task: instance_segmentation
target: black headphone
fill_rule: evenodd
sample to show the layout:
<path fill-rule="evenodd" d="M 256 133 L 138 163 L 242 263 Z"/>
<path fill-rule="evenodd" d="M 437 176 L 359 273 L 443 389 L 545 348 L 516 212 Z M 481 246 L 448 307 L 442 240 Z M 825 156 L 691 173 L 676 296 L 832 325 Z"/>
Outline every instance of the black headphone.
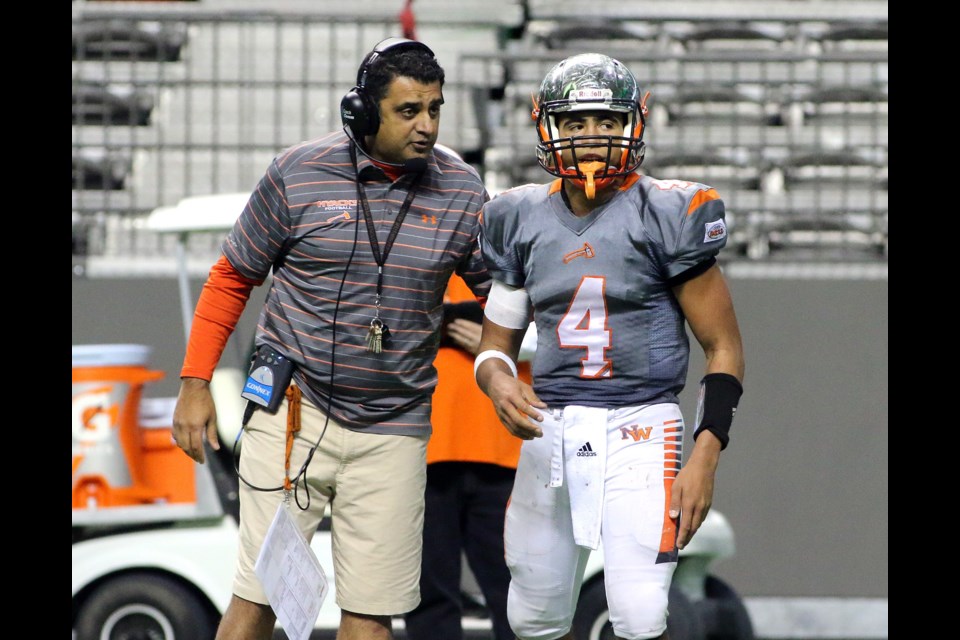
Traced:
<path fill-rule="evenodd" d="M 390 37 L 377 44 L 373 50 L 365 56 L 358 71 L 356 85 L 342 97 L 340 107 L 341 119 L 344 126 L 350 128 L 356 138 L 361 141 L 366 136 L 375 135 L 379 129 L 380 121 L 378 106 L 371 96 L 367 93 L 365 85 L 367 75 L 371 66 L 380 56 L 388 51 L 408 49 L 418 49 L 435 57 L 434 52 L 426 45 L 418 41 L 397 37 Z"/>

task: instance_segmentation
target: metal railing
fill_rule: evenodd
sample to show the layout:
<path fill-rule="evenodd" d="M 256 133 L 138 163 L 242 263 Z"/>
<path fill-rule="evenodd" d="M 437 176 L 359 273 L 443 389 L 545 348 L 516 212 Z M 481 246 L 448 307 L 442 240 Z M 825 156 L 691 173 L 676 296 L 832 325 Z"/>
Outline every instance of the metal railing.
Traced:
<path fill-rule="evenodd" d="M 191 196 L 250 191 L 273 157 L 285 147 L 340 127 L 339 100 L 354 83 L 357 66 L 374 41 L 399 33 L 394 12 L 362 15 L 240 10 L 212 11 L 193 6 L 190 10 L 90 10 L 74 13 L 73 106 L 73 216 L 75 271 L 81 274 L 88 259 L 115 259 L 126 269 L 171 257 L 174 240 L 145 229 L 149 212 Z M 603 50 L 627 64 L 652 94 L 646 170 L 657 177 L 704 181 L 718 188 L 728 205 L 732 241 L 745 260 L 775 260 L 781 247 L 792 247 L 801 259 L 887 260 L 887 54 L 882 51 L 704 51 L 701 46 L 687 51 L 635 48 Z M 530 95 L 551 65 L 580 49 L 549 49 L 530 42 L 502 42 L 503 24 L 447 17 L 419 24 L 418 35 L 436 51 L 447 74 L 441 140 L 476 165 L 493 192 L 521 183 L 550 178 L 535 163 L 536 136 L 529 117 Z M 188 251 L 205 259 L 216 254 L 220 235 L 193 236 Z"/>

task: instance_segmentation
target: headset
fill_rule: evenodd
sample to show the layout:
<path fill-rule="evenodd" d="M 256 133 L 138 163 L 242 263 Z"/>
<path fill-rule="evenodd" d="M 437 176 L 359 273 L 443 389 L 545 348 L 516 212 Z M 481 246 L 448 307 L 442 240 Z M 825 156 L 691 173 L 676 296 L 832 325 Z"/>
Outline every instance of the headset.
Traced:
<path fill-rule="evenodd" d="M 426 45 L 418 41 L 397 37 L 390 37 L 377 44 L 373 50 L 365 56 L 358 71 L 356 85 L 341 98 L 340 111 L 343 125 L 351 130 L 355 138 L 362 141 L 365 136 L 371 136 L 376 134 L 380 125 L 380 120 L 378 106 L 374 100 L 368 93 L 365 86 L 368 73 L 373 63 L 388 51 L 392 52 L 404 50 L 422 50 L 435 58 L 434 52 Z"/>

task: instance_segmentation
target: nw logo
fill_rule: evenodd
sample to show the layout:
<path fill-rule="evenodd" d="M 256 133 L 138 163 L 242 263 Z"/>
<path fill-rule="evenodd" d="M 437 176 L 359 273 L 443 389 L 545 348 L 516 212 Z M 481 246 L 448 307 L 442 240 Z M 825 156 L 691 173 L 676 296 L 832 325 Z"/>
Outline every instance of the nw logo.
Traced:
<path fill-rule="evenodd" d="M 562 260 L 564 264 L 566 264 L 579 257 L 583 257 L 587 259 L 591 259 L 595 257 L 595 252 L 591 246 L 585 242 L 582 248 L 571 252 L 565 255 Z"/>
<path fill-rule="evenodd" d="M 635 425 L 630 427 L 621 427 L 620 430 L 622 435 L 621 439 L 625 440 L 629 437 L 632 437 L 634 441 L 644 440 L 648 440 L 652 431 L 652 427 L 648 426 L 649 427 L 640 428 Z"/>

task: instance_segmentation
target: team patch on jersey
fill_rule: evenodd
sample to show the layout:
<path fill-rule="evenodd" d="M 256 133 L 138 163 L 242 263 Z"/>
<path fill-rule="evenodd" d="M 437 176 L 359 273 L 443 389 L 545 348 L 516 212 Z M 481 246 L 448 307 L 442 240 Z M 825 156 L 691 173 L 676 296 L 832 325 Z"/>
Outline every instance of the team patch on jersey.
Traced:
<path fill-rule="evenodd" d="M 722 219 L 716 221 L 705 223 L 705 230 L 704 243 L 718 241 L 726 237 L 727 232 L 724 221 Z"/>

